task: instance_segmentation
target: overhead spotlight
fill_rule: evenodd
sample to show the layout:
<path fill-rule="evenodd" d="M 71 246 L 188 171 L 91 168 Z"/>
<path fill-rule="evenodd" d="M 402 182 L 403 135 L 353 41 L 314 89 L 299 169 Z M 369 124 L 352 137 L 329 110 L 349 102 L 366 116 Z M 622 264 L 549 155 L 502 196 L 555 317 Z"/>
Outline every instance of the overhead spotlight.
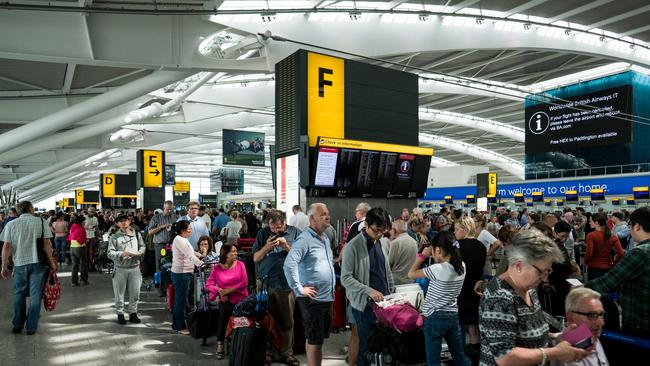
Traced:
<path fill-rule="evenodd" d="M 263 22 L 269 22 L 269 23 L 275 20 L 276 18 L 276 13 L 272 12 L 264 12 L 260 14 L 260 15 Z"/>
<path fill-rule="evenodd" d="M 479 17 L 477 18 L 476 19 L 476 24 L 481 25 L 485 22 L 485 19 L 483 17 Z"/>
<path fill-rule="evenodd" d="M 531 29 L 532 25 L 529 23 L 524 23 L 523 26 L 524 30 L 528 30 Z"/>
<path fill-rule="evenodd" d="M 362 13 L 358 11 L 353 11 L 349 13 L 349 16 L 351 20 L 360 20 L 361 18 Z"/>
<path fill-rule="evenodd" d="M 605 36 L 600 36 L 599 39 L 601 42 L 605 42 L 606 38 Z"/>
<path fill-rule="evenodd" d="M 568 36 L 572 34 L 570 33 L 572 33 L 570 29 L 565 29 L 564 33 Z"/>
<path fill-rule="evenodd" d="M 635 44 L 630 44 L 629 47 L 631 49 L 635 49 Z"/>
<path fill-rule="evenodd" d="M 427 21 L 429 19 L 429 15 L 425 13 L 422 13 L 418 15 L 419 22 L 420 21 L 424 22 Z"/>

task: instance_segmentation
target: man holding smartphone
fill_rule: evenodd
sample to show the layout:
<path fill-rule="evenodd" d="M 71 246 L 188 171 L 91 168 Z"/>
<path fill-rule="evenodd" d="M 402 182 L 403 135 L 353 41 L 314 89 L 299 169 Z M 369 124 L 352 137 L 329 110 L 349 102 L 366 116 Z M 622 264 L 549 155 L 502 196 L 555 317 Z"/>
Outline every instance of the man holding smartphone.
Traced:
<path fill-rule="evenodd" d="M 291 365 L 298 363 L 293 354 L 294 312 L 296 297 L 287 282 L 283 268 L 284 261 L 292 245 L 301 233 L 296 227 L 286 224 L 286 214 L 279 210 L 270 210 L 267 216 L 268 226 L 259 231 L 252 249 L 253 259 L 257 266 L 257 279 L 268 277 L 269 311 L 280 327 L 286 345 L 281 349 L 277 350 L 285 363 Z"/>
<path fill-rule="evenodd" d="M 572 290 L 568 295 L 565 302 L 566 318 L 568 324 L 576 324 L 578 327 L 565 330 L 563 338 L 567 340 L 570 338 L 581 341 L 571 345 L 593 351 L 590 355 L 579 361 L 575 362 L 564 363 L 557 361 L 552 361 L 551 366 L 586 366 L 591 365 L 608 366 L 609 363 L 599 339 L 603 329 L 604 323 L 605 313 L 603 305 L 600 299 L 601 295 L 597 292 L 587 288 L 582 287 Z M 579 332 L 584 330 L 585 327 L 589 330 L 584 333 L 588 336 L 583 341 L 582 336 L 576 336 Z"/>
<path fill-rule="evenodd" d="M 131 223 L 127 215 L 119 215 L 115 222 L 119 230 L 109 238 L 108 253 L 108 257 L 114 262 L 113 285 L 115 300 L 115 306 L 117 314 L 117 322 L 120 324 L 126 324 L 126 320 L 124 316 L 124 299 L 125 293 L 128 287 L 129 299 L 128 310 L 130 322 L 135 323 L 141 322 L 137 315 L 137 309 L 142 281 L 142 276 L 140 270 L 140 263 L 145 251 L 145 246 L 141 236 L 138 232 L 131 227 Z"/>

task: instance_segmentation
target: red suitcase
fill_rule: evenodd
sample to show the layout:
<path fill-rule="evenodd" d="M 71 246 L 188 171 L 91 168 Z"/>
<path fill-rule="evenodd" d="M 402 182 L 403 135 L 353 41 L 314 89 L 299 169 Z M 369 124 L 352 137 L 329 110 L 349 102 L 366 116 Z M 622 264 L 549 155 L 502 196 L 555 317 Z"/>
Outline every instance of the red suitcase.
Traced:
<path fill-rule="evenodd" d="M 335 285 L 332 319 L 332 328 L 336 329 L 341 328 L 345 328 L 347 324 L 347 312 L 346 303 L 345 290 L 343 286 L 339 284 Z"/>
<path fill-rule="evenodd" d="M 251 251 L 256 239 L 254 238 L 239 238 L 237 241 L 237 247 L 239 251 Z"/>
<path fill-rule="evenodd" d="M 166 303 L 167 309 L 170 313 L 171 312 L 173 311 L 174 297 L 175 293 L 174 288 L 172 283 L 168 283 L 167 285 L 166 292 Z"/>

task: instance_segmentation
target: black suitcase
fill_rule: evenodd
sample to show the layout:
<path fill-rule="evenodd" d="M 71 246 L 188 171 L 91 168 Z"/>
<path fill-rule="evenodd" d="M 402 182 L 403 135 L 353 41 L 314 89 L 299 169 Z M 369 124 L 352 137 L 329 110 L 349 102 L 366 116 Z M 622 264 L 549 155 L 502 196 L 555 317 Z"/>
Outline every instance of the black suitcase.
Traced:
<path fill-rule="evenodd" d="M 367 343 L 367 352 L 365 356 L 371 365 L 408 365 L 426 363 L 426 349 L 425 345 L 424 334 L 422 330 L 405 333 L 400 333 L 395 330 L 383 327 L 375 324 L 371 326 L 370 333 Z"/>
<path fill-rule="evenodd" d="M 248 366 L 263 365 L 266 357 L 266 353 L 267 335 L 264 329 L 260 328 L 236 328 L 231 335 L 232 339 L 230 349 L 229 366 Z"/>

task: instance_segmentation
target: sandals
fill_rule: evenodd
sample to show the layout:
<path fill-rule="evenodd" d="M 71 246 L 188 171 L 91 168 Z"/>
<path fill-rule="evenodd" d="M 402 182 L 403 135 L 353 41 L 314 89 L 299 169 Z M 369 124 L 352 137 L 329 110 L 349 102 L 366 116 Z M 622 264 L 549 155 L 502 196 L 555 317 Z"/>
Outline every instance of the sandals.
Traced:
<path fill-rule="evenodd" d="M 219 360 L 223 359 L 225 355 L 224 344 L 220 342 L 218 342 L 217 345 L 217 350 L 216 355 Z"/>
<path fill-rule="evenodd" d="M 289 356 L 287 356 L 284 361 L 285 364 L 291 366 L 299 366 L 301 362 L 292 355 Z"/>

